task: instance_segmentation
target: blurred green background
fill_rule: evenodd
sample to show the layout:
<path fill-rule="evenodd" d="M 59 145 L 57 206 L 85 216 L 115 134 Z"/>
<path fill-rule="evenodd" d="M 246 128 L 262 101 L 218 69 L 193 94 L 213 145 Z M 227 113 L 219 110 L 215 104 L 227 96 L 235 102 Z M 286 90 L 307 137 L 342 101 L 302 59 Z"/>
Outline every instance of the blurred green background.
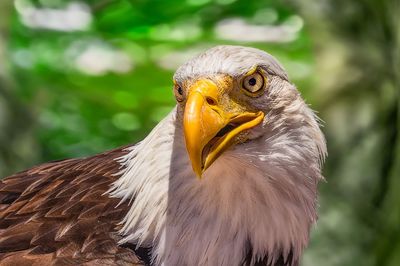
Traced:
<path fill-rule="evenodd" d="M 268 51 L 281 61 L 306 99 L 325 122 L 323 129 L 328 141 L 329 156 L 323 172 L 328 182 L 321 184 L 320 219 L 313 231 L 311 243 L 304 256 L 302 265 L 310 266 L 329 265 L 400 265 L 400 139 L 398 130 L 400 126 L 400 1 L 346 0 L 253 1 L 237 0 L 136 1 L 98 0 L 0 0 L 0 175 L 4 176 L 45 161 L 70 157 L 85 156 L 140 140 L 175 105 L 172 93 L 172 75 L 177 66 L 195 54 L 217 44 L 238 44 L 256 47 Z"/>

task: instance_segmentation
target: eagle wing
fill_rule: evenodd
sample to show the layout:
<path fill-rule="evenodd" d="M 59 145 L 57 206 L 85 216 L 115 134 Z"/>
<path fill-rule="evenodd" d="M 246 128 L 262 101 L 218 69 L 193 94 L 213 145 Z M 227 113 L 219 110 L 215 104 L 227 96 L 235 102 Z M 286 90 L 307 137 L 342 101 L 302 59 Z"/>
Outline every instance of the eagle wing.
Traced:
<path fill-rule="evenodd" d="M 128 210 L 128 202 L 120 203 L 119 199 L 110 197 L 105 193 L 116 179 L 120 166 L 116 160 L 127 152 L 122 148 L 94 156 L 89 158 L 64 160 L 45 164 L 11 176 L 0 181 L 0 265 L 102 265 L 146 265 L 147 250 L 117 245 L 121 238 L 118 234 L 121 221 Z"/>

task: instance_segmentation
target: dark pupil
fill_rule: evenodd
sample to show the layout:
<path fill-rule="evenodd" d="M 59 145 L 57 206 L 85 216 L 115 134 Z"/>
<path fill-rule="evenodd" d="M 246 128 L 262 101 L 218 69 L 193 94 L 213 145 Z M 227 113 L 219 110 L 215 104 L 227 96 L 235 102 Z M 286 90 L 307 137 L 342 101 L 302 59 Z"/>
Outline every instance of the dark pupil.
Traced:
<path fill-rule="evenodd" d="M 177 90 L 179 95 L 182 95 L 183 93 L 183 91 L 181 87 L 178 87 Z"/>
<path fill-rule="evenodd" d="M 257 82 L 255 78 L 250 78 L 252 79 L 249 79 L 248 83 L 249 81 L 249 85 L 254 86 L 256 83 Z"/>

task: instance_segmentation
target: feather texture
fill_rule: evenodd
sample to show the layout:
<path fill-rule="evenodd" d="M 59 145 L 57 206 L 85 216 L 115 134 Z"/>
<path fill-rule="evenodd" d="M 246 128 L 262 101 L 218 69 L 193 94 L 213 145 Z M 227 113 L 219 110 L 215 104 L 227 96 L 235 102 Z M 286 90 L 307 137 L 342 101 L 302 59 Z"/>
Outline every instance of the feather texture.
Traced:
<path fill-rule="evenodd" d="M 117 233 L 120 228 L 120 222 L 128 210 L 128 203 L 119 204 L 119 199 L 111 198 L 104 194 L 118 177 L 115 173 L 119 171 L 120 165 L 114 160 L 126 153 L 122 148 L 84 159 L 74 159 L 48 163 L 14 175 L 0 181 L 0 265 L 48 265 L 52 264 L 63 265 L 143 265 L 145 260 L 140 258 L 132 249 L 117 244 L 121 238 Z"/>

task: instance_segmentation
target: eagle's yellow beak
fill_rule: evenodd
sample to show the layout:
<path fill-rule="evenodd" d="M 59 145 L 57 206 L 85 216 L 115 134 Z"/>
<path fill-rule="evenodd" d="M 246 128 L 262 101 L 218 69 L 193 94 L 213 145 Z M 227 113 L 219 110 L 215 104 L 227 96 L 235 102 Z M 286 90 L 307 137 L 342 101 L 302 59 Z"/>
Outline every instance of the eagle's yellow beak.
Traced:
<path fill-rule="evenodd" d="M 215 83 L 207 79 L 198 80 L 198 81 L 190 87 L 184 114 L 184 133 L 186 142 L 186 146 L 195 174 L 200 178 L 205 170 L 228 148 L 235 142 L 234 137 L 243 131 L 254 127 L 262 122 L 264 117 L 264 113 L 260 111 L 255 113 L 251 112 L 245 112 L 224 107 L 222 103 L 220 103 L 222 91 Z M 234 106 L 225 101 L 225 105 Z"/>

